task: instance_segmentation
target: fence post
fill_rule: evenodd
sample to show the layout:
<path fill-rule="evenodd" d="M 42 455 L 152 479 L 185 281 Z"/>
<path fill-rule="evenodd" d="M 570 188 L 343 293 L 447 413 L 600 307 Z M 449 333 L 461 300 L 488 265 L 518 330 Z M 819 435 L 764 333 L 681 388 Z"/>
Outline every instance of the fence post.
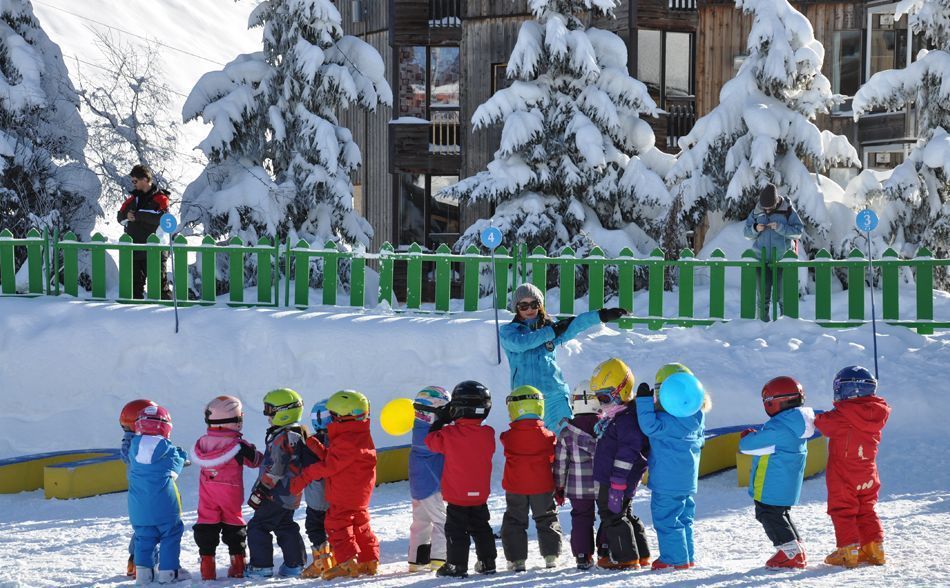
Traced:
<path fill-rule="evenodd" d="M 509 272 L 507 264 L 514 262 L 507 248 L 503 246 L 496 248 L 495 259 L 495 274 L 496 302 L 498 308 L 503 309 L 507 307 L 509 284 L 508 280 Z M 506 256 L 509 259 L 501 259 Z"/>
<path fill-rule="evenodd" d="M 106 282 L 105 259 L 106 253 L 104 247 L 98 246 L 90 247 L 91 269 L 92 297 L 96 299 L 104 299 L 106 296 Z M 97 232 L 91 239 L 92 244 L 105 244 L 106 238 Z"/>
<path fill-rule="evenodd" d="M 229 291 L 229 301 L 232 303 L 242 303 L 244 300 L 244 242 L 240 237 L 235 236 L 228 240 Z"/>
<path fill-rule="evenodd" d="M 792 262 L 797 262 L 798 258 L 797 254 L 792 250 L 787 250 L 778 265 L 778 269 L 782 278 L 782 314 L 791 318 L 800 318 L 799 299 L 799 274 L 797 265 L 793 263 L 781 263 L 781 261 L 788 260 Z"/>
<path fill-rule="evenodd" d="M 446 243 L 441 243 L 435 253 L 440 256 L 436 258 L 435 264 L 436 268 L 435 276 L 436 296 L 436 311 L 448 312 L 450 308 L 451 286 L 451 257 L 451 250 Z"/>
<path fill-rule="evenodd" d="M 667 265 L 664 252 L 660 248 L 656 248 L 650 252 L 648 285 L 648 311 L 650 317 L 663 317 L 663 311 L 665 279 L 665 269 Z M 660 322 L 658 328 L 662 326 Z"/>
<path fill-rule="evenodd" d="M 408 249 L 407 272 L 407 284 L 406 307 L 409 309 L 419 309 L 421 305 L 422 275 L 422 247 L 417 243 L 413 242 Z"/>
<path fill-rule="evenodd" d="M 121 246 L 119 249 L 119 298 L 127 300 L 133 298 L 133 260 L 134 252 L 132 248 L 132 240 L 131 236 L 127 234 L 122 234 L 118 241 Z"/>
<path fill-rule="evenodd" d="M 478 310 L 478 303 L 480 296 L 480 262 L 474 257 L 480 254 L 478 247 L 471 245 L 464 252 L 464 258 L 462 262 L 464 267 L 464 284 L 463 282 L 464 310 L 467 312 L 473 312 Z"/>
<path fill-rule="evenodd" d="M 208 302 L 214 303 L 216 299 L 217 286 L 216 281 L 216 243 L 212 237 L 206 235 L 202 240 L 200 253 L 201 289 L 201 301 Z"/>
<path fill-rule="evenodd" d="M 882 270 L 882 287 L 883 309 L 882 313 L 884 320 L 899 320 L 900 313 L 899 308 L 899 296 L 898 267 L 899 257 L 896 251 L 892 248 L 888 248 L 883 254 L 880 263 Z"/>
<path fill-rule="evenodd" d="M 920 321 L 933 321 L 933 266 L 930 260 L 932 253 L 929 249 L 922 247 L 917 252 L 915 257 L 916 265 L 916 318 Z M 933 326 L 917 327 L 917 332 L 921 334 L 933 334 Z"/>
<path fill-rule="evenodd" d="M 155 300 L 161 299 L 162 294 L 161 283 L 161 275 L 164 269 L 161 263 L 161 255 L 164 248 L 154 246 L 150 247 L 146 247 L 147 278 L 146 287 L 146 299 Z M 151 245 L 160 245 L 161 241 L 159 237 L 153 233 L 146 239 L 146 244 Z"/>
<path fill-rule="evenodd" d="M 0 280 L 2 280 L 2 293 L 5 295 L 11 295 L 16 293 L 16 287 L 13 236 L 12 232 L 8 229 L 3 229 L 0 233 Z"/>
<path fill-rule="evenodd" d="M 547 292 L 547 252 L 542 246 L 536 246 L 532 251 L 531 255 L 532 259 L 531 264 L 531 283 L 539 289 L 545 296 Z"/>
<path fill-rule="evenodd" d="M 848 316 L 849 320 L 865 321 L 865 292 L 866 260 L 864 254 L 858 248 L 853 248 L 848 255 L 848 260 L 861 263 L 850 263 L 847 270 L 848 282 Z"/>
<path fill-rule="evenodd" d="M 740 269 L 740 318 L 745 319 L 756 319 L 758 289 L 757 284 L 757 269 L 761 262 L 756 257 L 756 252 L 751 248 L 744 251 L 741 256 L 744 261 L 753 262 L 747 265 L 743 265 Z"/>
<path fill-rule="evenodd" d="M 816 266 L 815 267 L 815 314 L 816 320 L 831 320 L 831 290 L 832 266 L 828 263 L 823 263 L 831 260 L 831 254 L 825 249 L 820 249 L 815 255 Z"/>
<path fill-rule="evenodd" d="M 291 251 L 294 261 L 294 273 L 295 289 L 294 302 L 296 307 L 305 307 L 309 306 L 309 287 L 310 265 L 310 253 L 295 251 L 298 249 L 311 249 L 306 240 L 300 239 Z"/>
<path fill-rule="evenodd" d="M 588 310 L 598 310 L 604 307 L 605 291 L 605 268 L 604 251 L 599 247 L 595 247 L 588 256 L 588 302 L 589 306 Z"/>
<path fill-rule="evenodd" d="M 328 240 L 324 245 L 324 250 L 331 250 L 324 255 L 323 288 L 322 305 L 335 306 L 337 302 L 339 259 L 340 256 L 337 245 L 333 242 Z"/>
<path fill-rule="evenodd" d="M 681 263 L 679 265 L 679 304 L 678 315 L 681 317 L 693 318 L 694 314 L 694 266 L 692 263 L 694 260 L 694 252 L 690 249 L 686 248 L 681 251 L 679 257 Z"/>
<path fill-rule="evenodd" d="M 565 247 L 560 254 L 559 269 L 560 307 L 560 314 L 574 315 L 574 298 L 576 293 L 575 266 L 575 251 L 570 247 Z"/>
<path fill-rule="evenodd" d="M 720 262 L 725 262 L 725 254 L 722 250 L 717 248 L 710 255 L 710 291 L 709 289 L 710 318 L 714 318 L 723 319 L 725 315 L 725 266 Z"/>
<path fill-rule="evenodd" d="M 633 251 L 628 247 L 624 247 L 619 254 L 619 259 L 617 259 L 618 271 L 619 306 L 634 315 L 634 275 L 635 265 L 633 262 Z"/>
<path fill-rule="evenodd" d="M 351 256 L 350 275 L 350 306 L 357 307 L 363 307 L 365 303 L 365 273 L 366 259 L 363 255 L 363 251 L 357 251 Z"/>
<path fill-rule="evenodd" d="M 43 243 L 44 239 L 42 235 L 36 228 L 32 228 L 27 234 L 27 238 L 31 240 L 26 244 L 27 252 L 27 257 L 29 268 L 28 273 L 28 292 L 31 294 L 43 294 Z"/>
<path fill-rule="evenodd" d="M 78 297 L 78 249 L 74 245 L 64 249 L 64 253 L 63 270 L 64 276 L 63 280 L 65 293 L 74 297 Z M 76 242 L 76 236 L 71 230 L 63 236 L 63 241 Z"/>
<path fill-rule="evenodd" d="M 380 274 L 378 302 L 387 302 L 392 308 L 393 304 L 393 281 L 394 259 L 392 256 L 394 252 L 393 246 L 389 243 L 385 242 L 380 249 Z"/>
<path fill-rule="evenodd" d="M 257 303 L 270 303 L 271 299 L 273 274 L 272 261 L 272 253 L 269 251 L 258 251 L 256 255 L 257 261 Z M 270 248 L 273 244 L 267 236 L 257 239 L 256 247 L 266 247 Z"/>
<path fill-rule="evenodd" d="M 175 284 L 174 293 L 178 301 L 188 300 L 188 252 L 183 248 L 187 246 L 187 239 L 179 233 L 175 238 L 174 258 L 172 260 L 172 265 L 173 279 Z"/>

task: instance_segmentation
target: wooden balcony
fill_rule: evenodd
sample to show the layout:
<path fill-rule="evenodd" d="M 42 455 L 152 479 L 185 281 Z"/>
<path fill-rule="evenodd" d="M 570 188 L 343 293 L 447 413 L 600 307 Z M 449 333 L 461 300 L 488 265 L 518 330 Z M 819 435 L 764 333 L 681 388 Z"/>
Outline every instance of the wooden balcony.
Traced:
<path fill-rule="evenodd" d="M 390 20 L 390 46 L 457 46 L 461 40 L 461 0 L 389 0 Z"/>
<path fill-rule="evenodd" d="M 391 173 L 425 173 L 437 175 L 459 175 L 461 166 L 460 126 L 458 122 L 457 110 L 454 118 L 449 116 L 434 116 L 433 122 L 420 119 L 398 119 L 389 123 L 389 165 Z M 446 113 L 432 113 L 436 115 L 442 115 Z"/>
<path fill-rule="evenodd" d="M 644 117 L 654 130 L 656 147 L 668 153 L 675 153 L 679 151 L 678 140 L 689 133 L 696 123 L 695 96 L 678 96 L 676 97 L 667 97 L 663 109 L 667 112 L 658 118 Z"/>

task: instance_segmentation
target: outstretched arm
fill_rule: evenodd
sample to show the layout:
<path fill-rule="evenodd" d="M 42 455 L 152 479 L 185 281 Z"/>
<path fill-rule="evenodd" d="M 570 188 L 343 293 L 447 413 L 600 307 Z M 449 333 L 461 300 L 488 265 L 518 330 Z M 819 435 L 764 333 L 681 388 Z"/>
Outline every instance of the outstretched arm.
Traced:
<path fill-rule="evenodd" d="M 555 339 L 555 334 L 554 329 L 550 326 L 546 326 L 537 330 L 522 329 L 513 324 L 505 325 L 501 330 L 500 335 L 501 342 L 506 351 L 518 353 L 533 349 Z"/>

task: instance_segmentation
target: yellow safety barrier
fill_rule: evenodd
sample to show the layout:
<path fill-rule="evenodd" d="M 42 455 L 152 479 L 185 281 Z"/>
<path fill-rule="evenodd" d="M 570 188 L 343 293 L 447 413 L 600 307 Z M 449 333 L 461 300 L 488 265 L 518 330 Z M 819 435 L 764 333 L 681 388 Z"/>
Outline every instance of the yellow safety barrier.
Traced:
<path fill-rule="evenodd" d="M 807 447 L 808 451 L 806 461 L 804 477 L 806 479 L 824 471 L 826 467 L 828 457 L 827 442 L 827 438 L 817 433 L 807 442 Z M 739 487 L 748 487 L 753 457 L 753 456 L 739 453 L 736 457 L 736 461 L 738 484 Z"/>
<path fill-rule="evenodd" d="M 378 449 L 377 454 L 376 483 L 379 484 L 402 481 L 408 480 L 408 463 L 409 459 L 410 445 L 403 445 L 394 447 Z"/>
<path fill-rule="evenodd" d="M 62 499 L 81 498 L 127 490 L 126 465 L 116 455 L 45 466 L 44 471 L 44 483 L 45 497 Z"/>
<path fill-rule="evenodd" d="M 72 450 L 30 455 L 0 460 L 0 494 L 8 494 L 36 490 L 44 487 L 45 467 L 57 464 L 99 458 L 111 458 L 120 462 L 118 449 L 91 449 L 89 450 Z M 121 480 L 125 481 L 124 468 Z"/>

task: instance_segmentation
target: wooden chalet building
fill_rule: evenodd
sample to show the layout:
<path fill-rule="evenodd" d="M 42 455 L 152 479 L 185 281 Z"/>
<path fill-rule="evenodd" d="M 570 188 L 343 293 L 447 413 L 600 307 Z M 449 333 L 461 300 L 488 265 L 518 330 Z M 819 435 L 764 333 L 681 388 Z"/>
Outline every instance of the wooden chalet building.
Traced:
<path fill-rule="evenodd" d="M 492 212 L 486 207 L 460 207 L 458 202 L 438 196 L 439 189 L 485 169 L 500 141 L 500 127 L 473 131 L 470 122 L 475 109 L 508 82 L 504 69 L 522 23 L 531 18 L 526 0 L 337 0 L 347 34 L 354 34 L 377 48 L 384 58 L 395 104 L 370 115 L 355 111 L 344 113 L 341 122 L 352 129 L 365 161 L 356 178 L 356 206 L 376 229 L 372 250 L 387 241 L 400 248 L 416 242 L 433 249 L 441 243 L 453 244 L 468 225 Z M 648 85 L 655 100 L 668 114 L 652 121 L 659 147 L 676 154 L 678 138 L 688 133 L 695 121 L 718 104 L 719 91 L 741 66 L 751 22 L 730 0 L 622 0 L 612 19 L 587 17 L 588 24 L 616 32 L 627 44 L 629 72 Z M 908 31 L 905 19 L 893 19 L 894 3 L 877 1 L 808 0 L 792 3 L 812 22 L 816 37 L 826 48 L 823 72 L 832 83 L 833 91 L 850 96 L 876 71 L 908 65 L 921 46 Z M 818 126 L 847 136 L 858 150 L 866 168 L 888 168 L 902 162 L 917 134 L 913 109 L 897 114 L 873 114 L 854 124 L 848 101 L 832 114 L 819 117 Z M 857 170 L 832 170 L 832 178 L 844 184 Z"/>

